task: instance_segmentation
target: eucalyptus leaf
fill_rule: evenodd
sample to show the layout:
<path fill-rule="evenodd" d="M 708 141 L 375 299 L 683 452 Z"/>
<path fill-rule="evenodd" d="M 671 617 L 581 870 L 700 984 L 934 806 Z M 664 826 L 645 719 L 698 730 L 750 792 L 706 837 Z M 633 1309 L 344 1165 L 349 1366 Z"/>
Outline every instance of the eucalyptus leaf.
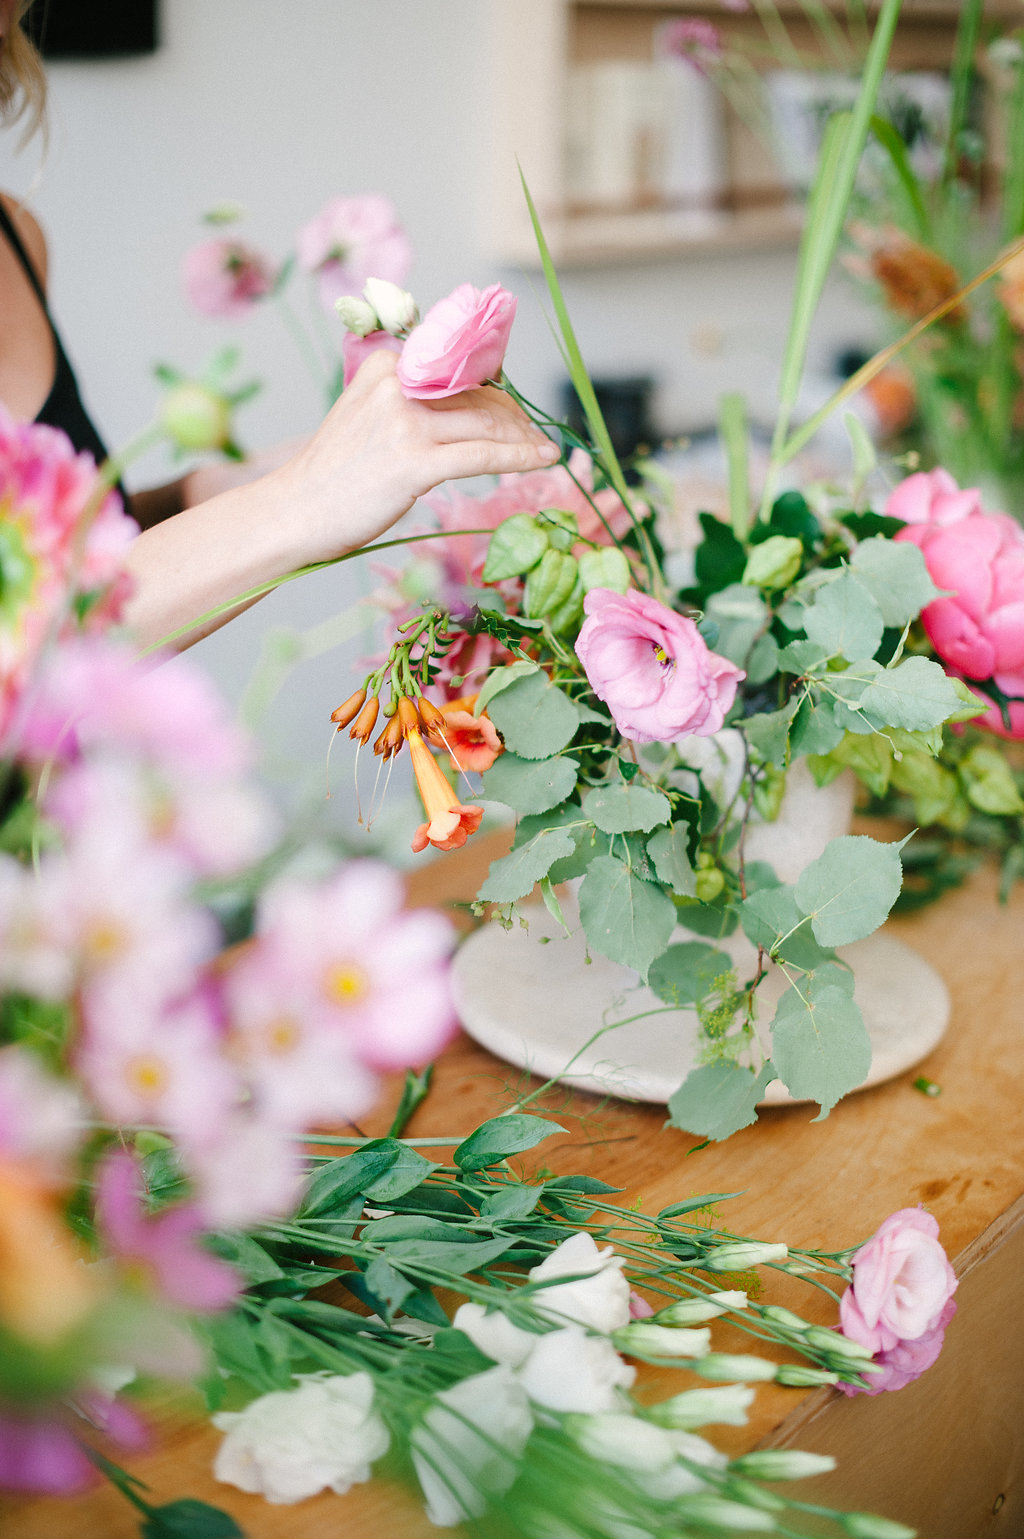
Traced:
<path fill-rule="evenodd" d="M 902 883 L 900 852 L 903 843 L 884 844 L 863 835 L 847 835 L 831 840 L 820 857 L 802 871 L 795 888 L 796 902 L 802 912 L 810 916 L 815 937 L 820 945 L 831 947 L 845 944 L 867 937 L 885 921 L 899 893 Z"/>
<path fill-rule="evenodd" d="M 669 799 L 661 792 L 633 784 L 621 784 L 597 788 L 589 792 L 584 801 L 584 814 L 603 832 L 611 835 L 633 831 L 648 832 L 670 821 L 672 809 Z"/>
<path fill-rule="evenodd" d="M 579 712 L 572 700 L 541 671 L 537 670 L 514 681 L 497 696 L 491 696 L 488 715 L 504 738 L 507 748 L 522 758 L 532 760 L 547 759 L 565 747 L 574 737 L 580 722 Z"/>
<path fill-rule="evenodd" d="M 769 1060 L 755 1077 L 753 1071 L 738 1065 L 719 1063 L 701 1066 L 693 1070 L 668 1102 L 668 1125 L 717 1141 L 725 1139 L 757 1120 L 757 1107 L 768 1085 L 777 1075 Z"/>
<path fill-rule="evenodd" d="M 622 861 L 609 855 L 596 857 L 589 864 L 580 889 L 580 912 L 583 928 L 589 944 L 613 961 L 632 968 L 645 978 L 651 962 L 665 950 L 676 922 L 676 910 L 671 898 L 659 887 L 641 879 Z"/>
<path fill-rule="evenodd" d="M 805 987 L 791 988 L 781 996 L 772 1024 L 772 1055 L 780 1078 L 794 1096 L 813 1099 L 821 1104 L 818 1120 L 825 1118 L 835 1102 L 862 1083 L 871 1067 L 871 1043 L 859 1008 L 847 990 L 827 981 L 822 987 L 814 979 Z"/>
<path fill-rule="evenodd" d="M 482 794 L 485 799 L 498 801 L 523 814 L 543 813 L 565 801 L 576 785 L 578 766 L 573 759 L 558 755 L 545 759 L 525 759 L 506 750 L 483 775 Z"/>
<path fill-rule="evenodd" d="M 842 572 L 834 581 L 820 588 L 813 604 L 806 612 L 805 628 L 808 639 L 825 648 L 830 657 L 840 656 L 850 661 L 873 657 L 881 643 L 884 629 L 882 612 L 867 587 L 849 572 Z"/>
<path fill-rule="evenodd" d="M 572 855 L 577 845 L 572 833 L 557 827 L 539 832 L 528 844 L 517 847 L 491 864 L 488 875 L 478 892 L 480 902 L 510 903 L 529 895 L 538 881 L 547 876 L 555 862 Z"/>
<path fill-rule="evenodd" d="M 465 1171 L 482 1170 L 499 1163 L 512 1155 L 526 1151 L 556 1132 L 565 1132 L 564 1128 L 548 1119 L 524 1113 L 510 1113 L 490 1119 L 479 1127 L 455 1149 L 453 1157 L 455 1164 Z"/>

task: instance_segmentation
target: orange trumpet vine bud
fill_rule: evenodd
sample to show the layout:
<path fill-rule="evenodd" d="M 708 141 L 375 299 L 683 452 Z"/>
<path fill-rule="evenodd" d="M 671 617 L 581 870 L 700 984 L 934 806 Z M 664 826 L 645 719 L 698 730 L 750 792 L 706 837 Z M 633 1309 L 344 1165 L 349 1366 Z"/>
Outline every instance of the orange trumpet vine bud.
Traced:
<path fill-rule="evenodd" d="M 418 828 L 412 840 L 412 851 L 421 852 L 428 844 L 445 851 L 461 847 L 478 827 L 483 815 L 482 807 L 461 805 L 437 761 L 427 746 L 419 729 L 414 727 L 407 734 L 417 786 L 428 820 Z"/>
<path fill-rule="evenodd" d="M 443 729 L 445 722 L 445 715 L 443 710 L 424 697 L 418 702 L 420 718 L 428 734 L 433 734 L 439 727 Z"/>
<path fill-rule="evenodd" d="M 375 743 L 373 753 L 387 760 L 400 751 L 404 738 L 403 728 L 397 713 L 388 720 Z"/>
<path fill-rule="evenodd" d="M 420 721 L 416 703 L 409 696 L 402 696 L 398 698 L 397 709 L 397 716 L 401 723 L 404 736 L 408 736 L 411 731 L 419 729 Z"/>
<path fill-rule="evenodd" d="M 368 741 L 375 725 L 379 709 L 379 699 L 373 696 L 368 699 L 359 712 L 350 729 L 350 737 L 364 744 Z"/>
<path fill-rule="evenodd" d="M 354 693 L 341 705 L 332 712 L 331 717 L 332 722 L 336 723 L 339 731 L 350 723 L 361 709 L 366 699 L 367 690 L 363 688 Z"/>

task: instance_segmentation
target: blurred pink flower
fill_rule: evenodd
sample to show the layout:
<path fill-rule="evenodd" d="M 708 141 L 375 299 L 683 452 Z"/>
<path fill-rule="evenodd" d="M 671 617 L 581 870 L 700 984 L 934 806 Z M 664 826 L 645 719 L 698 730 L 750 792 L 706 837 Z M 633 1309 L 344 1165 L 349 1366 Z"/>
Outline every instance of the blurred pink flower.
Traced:
<path fill-rule="evenodd" d="M 636 742 L 669 741 L 688 735 L 709 736 L 721 730 L 744 672 L 708 649 L 694 622 L 674 612 L 654 598 L 633 589 L 623 596 L 603 587 L 588 592 L 585 603 L 586 618 L 576 642 L 576 650 L 596 695 L 607 703 L 619 732 Z"/>
<path fill-rule="evenodd" d="M 703 74 L 721 61 L 723 51 L 721 37 L 715 25 L 706 18 L 676 18 L 660 28 L 658 40 L 661 52 L 670 57 L 679 58 Z M 730 9 L 742 10 L 747 8 L 745 0 L 729 5 Z"/>
<path fill-rule="evenodd" d="M 70 1495 L 86 1489 L 98 1479 L 96 1470 L 67 1423 L 67 1410 L 56 1405 L 48 1411 L 33 1415 L 6 1411 L 0 1412 L 0 1489 L 37 1494 Z"/>
<path fill-rule="evenodd" d="M 187 251 L 182 264 L 182 279 L 188 301 L 202 314 L 222 318 L 237 318 L 247 315 L 256 304 L 270 292 L 274 281 L 273 265 L 261 252 L 237 240 L 221 238 L 202 242 Z"/>
<path fill-rule="evenodd" d="M 868 1394 L 902 1387 L 926 1369 L 939 1354 L 944 1328 L 956 1310 L 951 1298 L 959 1283 L 939 1242 L 937 1221 L 920 1207 L 897 1210 L 880 1225 L 873 1237 L 852 1256 L 853 1282 L 840 1301 L 841 1333 L 871 1351 L 876 1361 L 891 1371 L 884 1376 L 872 1377 Z M 846 1393 L 865 1392 L 846 1386 Z"/>
<path fill-rule="evenodd" d="M 403 344 L 401 340 L 386 331 L 378 330 L 369 333 L 365 336 L 360 336 L 353 332 L 346 332 L 342 344 L 344 367 L 344 388 L 348 387 L 361 365 L 371 353 L 381 349 L 397 353 L 401 352 Z"/>
<path fill-rule="evenodd" d="M 952 476 L 941 467 L 928 472 L 918 472 L 904 479 L 891 491 L 884 510 L 886 515 L 914 525 L 946 526 L 981 511 L 980 492 L 976 489 L 961 490 Z"/>
<path fill-rule="evenodd" d="M 57 1078 L 47 1071 L 34 1053 L 20 1046 L 0 1048 L 0 1154 L 22 1162 L 28 1162 L 46 1178 L 61 1182 L 66 1178 L 69 1159 L 82 1143 L 85 1135 L 85 1111 L 76 1088 L 66 1080 Z"/>
<path fill-rule="evenodd" d="M 440 399 L 477 387 L 500 374 L 516 309 L 516 298 L 496 283 L 481 291 L 466 283 L 433 306 L 404 343 L 396 373 L 405 395 L 417 399 Z"/>
<path fill-rule="evenodd" d="M 202 1215 L 214 1226 L 246 1228 L 293 1212 L 301 1197 L 304 1175 L 301 1147 L 291 1132 L 240 1108 L 218 1123 L 214 1139 L 203 1147 L 189 1151 L 189 1169 Z"/>
<path fill-rule="evenodd" d="M 382 194 L 364 194 L 331 199 L 320 212 L 297 231 L 296 246 L 299 264 L 305 271 L 318 274 L 320 299 L 326 309 L 332 310 L 336 300 L 345 295 L 360 293 L 369 277 L 379 277 L 401 285 L 407 276 L 412 260 L 412 249 L 392 201 Z"/>
<path fill-rule="evenodd" d="M 153 1215 L 144 1211 L 142 1174 L 134 1158 L 126 1150 L 116 1149 L 105 1156 L 96 1175 L 96 1222 L 105 1247 L 121 1262 L 141 1268 L 152 1277 L 160 1297 L 189 1310 L 205 1312 L 226 1308 L 244 1287 L 244 1279 L 228 1265 L 203 1248 L 199 1242 L 206 1225 L 195 1203 L 179 1203 Z"/>

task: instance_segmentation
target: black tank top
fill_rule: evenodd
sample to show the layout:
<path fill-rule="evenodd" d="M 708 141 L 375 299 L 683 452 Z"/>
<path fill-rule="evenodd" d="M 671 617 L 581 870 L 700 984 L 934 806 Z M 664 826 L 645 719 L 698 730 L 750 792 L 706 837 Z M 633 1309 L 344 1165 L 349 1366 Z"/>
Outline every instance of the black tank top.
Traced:
<path fill-rule="evenodd" d="M 50 314 L 42 286 L 14 225 L 0 199 L 0 230 L 17 256 L 40 302 L 53 338 L 55 354 L 55 369 L 52 387 L 35 420 L 39 423 L 55 427 L 64 431 L 76 449 L 88 451 L 100 465 L 107 457 L 107 450 L 86 411 L 80 394 L 76 378 Z"/>

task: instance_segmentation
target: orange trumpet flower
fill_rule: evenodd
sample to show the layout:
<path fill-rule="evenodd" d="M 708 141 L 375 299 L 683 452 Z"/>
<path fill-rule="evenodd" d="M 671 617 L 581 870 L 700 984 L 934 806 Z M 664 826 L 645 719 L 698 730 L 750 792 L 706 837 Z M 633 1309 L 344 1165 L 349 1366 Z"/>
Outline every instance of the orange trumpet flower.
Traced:
<path fill-rule="evenodd" d="M 427 746 L 419 729 L 414 727 L 407 734 L 415 778 L 428 820 L 418 828 L 412 840 L 412 851 L 421 852 L 428 844 L 445 851 L 461 847 L 480 824 L 483 814 L 482 807 L 461 805 L 436 759 Z"/>
<path fill-rule="evenodd" d="M 439 710 L 440 722 L 433 718 L 427 723 L 429 739 L 438 747 L 443 746 L 449 751 L 453 768 L 482 773 L 491 767 L 504 748 L 496 729 L 485 711 L 478 716 L 472 713 L 477 698 L 475 694 L 448 703 Z"/>

